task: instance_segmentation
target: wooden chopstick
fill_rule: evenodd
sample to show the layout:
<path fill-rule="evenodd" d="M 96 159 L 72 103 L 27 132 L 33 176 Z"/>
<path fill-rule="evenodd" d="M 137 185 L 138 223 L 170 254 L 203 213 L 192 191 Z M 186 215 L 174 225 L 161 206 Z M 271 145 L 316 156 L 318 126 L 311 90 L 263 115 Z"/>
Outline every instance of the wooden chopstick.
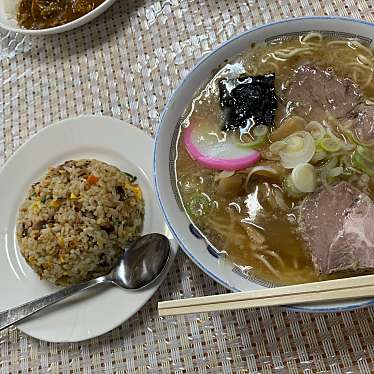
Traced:
<path fill-rule="evenodd" d="M 204 312 L 249 308 L 267 306 L 299 304 L 313 302 L 327 302 L 340 300 L 361 298 L 374 296 L 374 275 L 367 275 L 356 277 L 348 278 L 289 286 L 280 287 L 267 289 L 201 297 L 186 299 L 160 302 L 158 305 L 160 316 L 186 314 Z"/>

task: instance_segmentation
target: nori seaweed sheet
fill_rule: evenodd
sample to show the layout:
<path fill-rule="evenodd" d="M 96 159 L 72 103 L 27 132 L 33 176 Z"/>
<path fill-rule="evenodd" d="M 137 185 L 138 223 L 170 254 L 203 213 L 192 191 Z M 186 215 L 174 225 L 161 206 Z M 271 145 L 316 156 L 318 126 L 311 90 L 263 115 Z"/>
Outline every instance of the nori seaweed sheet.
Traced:
<path fill-rule="evenodd" d="M 232 79 L 224 79 L 219 81 L 220 101 L 221 106 L 225 113 L 225 118 L 222 129 L 226 131 L 240 128 L 244 128 L 248 126 L 248 121 L 253 121 L 254 125 L 264 125 L 271 126 L 274 122 L 274 118 L 277 107 L 277 98 L 275 92 L 275 73 L 253 76 L 244 75 L 238 78 Z"/>

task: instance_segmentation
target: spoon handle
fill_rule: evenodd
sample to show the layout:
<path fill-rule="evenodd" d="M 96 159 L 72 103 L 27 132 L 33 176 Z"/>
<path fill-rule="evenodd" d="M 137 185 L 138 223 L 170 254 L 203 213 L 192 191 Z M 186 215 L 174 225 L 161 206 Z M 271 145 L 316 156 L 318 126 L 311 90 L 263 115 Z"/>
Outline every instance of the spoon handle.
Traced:
<path fill-rule="evenodd" d="M 74 293 L 88 289 L 97 285 L 108 281 L 106 277 L 102 276 L 92 280 L 76 285 L 71 286 L 63 289 L 57 292 L 26 303 L 14 308 L 5 311 L 0 313 L 0 331 L 28 317 L 41 310 L 66 298 L 74 294 Z"/>

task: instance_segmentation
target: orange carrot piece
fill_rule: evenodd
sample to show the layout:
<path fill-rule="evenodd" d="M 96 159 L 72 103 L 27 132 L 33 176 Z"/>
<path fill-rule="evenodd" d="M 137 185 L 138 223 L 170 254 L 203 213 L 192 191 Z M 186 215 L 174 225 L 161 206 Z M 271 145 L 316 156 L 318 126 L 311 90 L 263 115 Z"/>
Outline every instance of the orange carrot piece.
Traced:
<path fill-rule="evenodd" d="M 98 181 L 99 179 L 100 178 L 94 175 L 89 175 L 86 180 L 89 185 L 95 185 Z"/>

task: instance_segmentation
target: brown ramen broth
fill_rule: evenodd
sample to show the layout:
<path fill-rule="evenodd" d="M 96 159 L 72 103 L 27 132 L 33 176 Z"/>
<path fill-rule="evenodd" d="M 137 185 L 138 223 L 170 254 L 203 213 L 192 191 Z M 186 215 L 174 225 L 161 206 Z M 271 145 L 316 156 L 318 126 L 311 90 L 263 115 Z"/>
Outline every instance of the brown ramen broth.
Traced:
<path fill-rule="evenodd" d="M 330 142 L 315 141 L 316 151 L 312 160 L 307 160 L 315 172 L 315 184 L 312 190 L 333 185 L 341 181 L 346 181 L 373 198 L 371 171 L 357 165 L 353 159 L 358 145 L 342 131 L 340 125 L 349 130 L 352 120 L 334 117 L 327 109 L 323 119 L 319 113 L 317 119 L 312 109 L 304 115 L 300 115 L 300 103 L 288 98 L 290 83 L 300 67 L 314 67 L 341 80 L 349 78 L 354 86 L 358 87 L 366 104 L 371 105 L 374 99 L 373 52 L 356 40 L 340 40 L 323 37 L 318 33 L 312 33 L 290 40 L 279 40 L 253 46 L 219 69 L 208 83 L 193 100 L 178 137 L 176 162 L 177 186 L 187 213 L 193 222 L 218 250 L 227 252 L 233 262 L 248 269 L 258 278 L 278 284 L 294 284 L 340 277 L 344 273 L 336 272 L 325 274 L 317 270 L 299 227 L 301 205 L 310 192 L 296 191 L 286 183 L 291 174 L 291 169 L 284 167 L 278 154 L 271 151 L 271 145 L 285 138 L 276 131 L 289 120 L 296 130 L 316 120 L 339 146 Z M 183 140 L 186 129 L 195 120 L 209 124 L 209 135 L 217 137 L 224 145 L 229 135 L 221 130 L 226 115 L 220 104 L 220 91 L 218 82 L 225 78 L 245 74 L 249 76 L 260 76 L 275 73 L 275 90 L 278 102 L 273 126 L 261 126 L 268 129 L 266 135 L 261 135 L 262 142 L 256 142 L 257 137 L 253 123 L 249 126 L 231 131 L 240 144 L 254 144 L 252 148 L 261 153 L 261 159 L 254 165 L 239 170 L 227 171 L 205 167 L 191 157 Z M 327 178 L 324 170 L 329 167 Z M 356 137 L 357 132 L 351 128 Z"/>

